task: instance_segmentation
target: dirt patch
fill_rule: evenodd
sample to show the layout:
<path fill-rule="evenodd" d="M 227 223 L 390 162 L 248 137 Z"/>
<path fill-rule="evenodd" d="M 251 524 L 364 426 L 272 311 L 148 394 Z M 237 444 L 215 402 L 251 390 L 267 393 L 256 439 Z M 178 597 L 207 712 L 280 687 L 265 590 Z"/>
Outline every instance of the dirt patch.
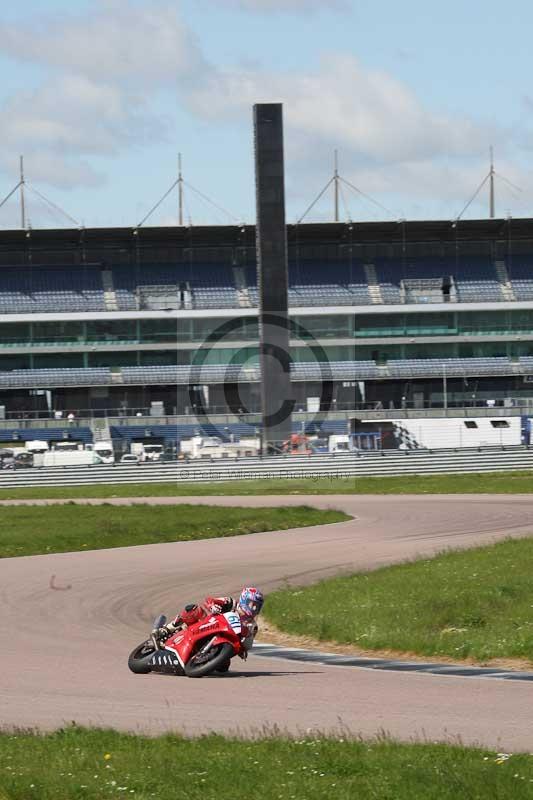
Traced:
<path fill-rule="evenodd" d="M 512 658 L 493 659 L 481 662 L 471 658 L 463 659 L 453 659 L 449 656 L 441 655 L 424 657 L 419 654 L 406 651 L 384 650 L 366 650 L 357 646 L 327 641 L 322 641 L 306 636 L 288 634 L 279 630 L 272 624 L 262 618 L 257 639 L 258 643 L 272 644 L 285 647 L 293 647 L 310 649 L 346 655 L 354 655 L 364 657 L 375 657 L 387 659 L 425 662 L 434 661 L 447 664 L 498 668 L 516 671 L 533 671 L 533 662 L 526 659 Z"/>

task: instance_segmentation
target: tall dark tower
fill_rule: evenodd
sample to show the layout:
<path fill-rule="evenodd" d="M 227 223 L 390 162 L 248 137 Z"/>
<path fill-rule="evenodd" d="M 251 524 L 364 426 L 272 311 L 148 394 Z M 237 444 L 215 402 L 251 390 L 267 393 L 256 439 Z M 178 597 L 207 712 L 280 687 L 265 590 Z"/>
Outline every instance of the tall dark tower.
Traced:
<path fill-rule="evenodd" d="M 291 395 L 289 342 L 290 330 L 288 315 L 288 276 L 287 239 L 285 215 L 284 180 L 283 127 L 281 104 L 255 104 L 254 109 L 255 170 L 256 176 L 256 242 L 258 265 L 258 279 L 260 303 L 259 321 L 261 374 L 261 392 L 264 446 L 268 452 L 275 452 L 291 435 L 291 416 L 294 405 Z"/>

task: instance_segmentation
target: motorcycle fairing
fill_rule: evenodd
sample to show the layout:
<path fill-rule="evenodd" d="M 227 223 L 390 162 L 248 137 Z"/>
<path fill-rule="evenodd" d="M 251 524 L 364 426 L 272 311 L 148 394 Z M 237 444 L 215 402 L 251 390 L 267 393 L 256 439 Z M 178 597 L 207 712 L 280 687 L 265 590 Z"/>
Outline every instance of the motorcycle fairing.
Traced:
<path fill-rule="evenodd" d="M 239 635 L 241 630 L 240 618 L 233 612 L 222 613 L 199 621 L 190 626 L 184 631 L 179 631 L 165 642 L 164 649 L 171 651 L 177 658 L 182 668 L 187 663 L 193 650 L 200 641 L 213 637 L 212 645 L 231 642 L 235 648 L 236 653 L 240 652 L 241 646 Z"/>
<path fill-rule="evenodd" d="M 182 666 L 174 653 L 166 652 L 164 650 L 159 650 L 154 653 L 150 661 L 150 664 L 156 671 L 176 673 L 176 670 L 182 671 Z"/>

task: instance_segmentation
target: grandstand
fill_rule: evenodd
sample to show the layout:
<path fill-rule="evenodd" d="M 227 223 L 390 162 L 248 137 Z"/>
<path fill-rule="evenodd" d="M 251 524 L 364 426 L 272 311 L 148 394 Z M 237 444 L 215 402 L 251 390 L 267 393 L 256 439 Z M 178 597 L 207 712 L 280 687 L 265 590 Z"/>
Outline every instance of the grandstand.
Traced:
<path fill-rule="evenodd" d="M 189 433 L 205 415 L 259 413 L 258 298 L 254 226 L 217 227 L 5 231 L 0 233 L 0 408 L 4 407 L 6 435 L 16 431 L 15 420 L 34 417 L 51 420 L 58 411 L 75 413 L 76 418 L 150 416 L 190 416 Z M 339 420 L 361 407 L 438 407 L 533 397 L 533 220 L 489 220 L 482 221 L 301 224 L 288 226 L 292 380 L 295 410 Z M 172 435 L 183 435 L 174 424 Z"/>

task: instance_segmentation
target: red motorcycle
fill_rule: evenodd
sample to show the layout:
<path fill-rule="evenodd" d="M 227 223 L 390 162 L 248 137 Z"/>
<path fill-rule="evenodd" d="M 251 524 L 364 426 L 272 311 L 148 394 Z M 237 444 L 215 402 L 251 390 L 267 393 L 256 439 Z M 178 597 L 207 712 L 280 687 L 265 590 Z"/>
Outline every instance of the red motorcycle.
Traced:
<path fill-rule="evenodd" d="M 135 648 L 129 656 L 128 666 L 131 671 L 137 674 L 145 674 L 153 672 L 200 677 L 216 672 L 221 673 L 227 672 L 230 666 L 231 658 L 244 652 L 242 641 L 244 637 L 240 617 L 236 612 L 227 612 L 207 617 L 182 630 L 177 631 L 165 640 L 158 639 L 155 634 L 151 634 L 150 638 Z M 154 630 L 162 627 L 166 621 L 166 617 L 162 615 L 154 622 Z"/>

